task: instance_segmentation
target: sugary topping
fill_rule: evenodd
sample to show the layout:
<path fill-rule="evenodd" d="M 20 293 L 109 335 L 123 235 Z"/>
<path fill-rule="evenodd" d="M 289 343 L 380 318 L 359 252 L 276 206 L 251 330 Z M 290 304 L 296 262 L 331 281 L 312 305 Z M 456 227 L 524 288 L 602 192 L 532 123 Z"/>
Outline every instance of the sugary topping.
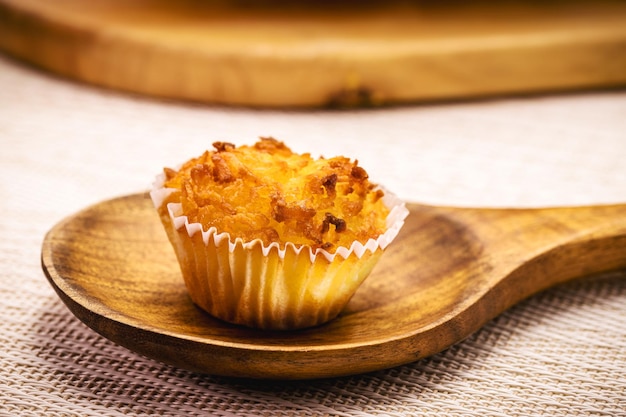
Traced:
<path fill-rule="evenodd" d="M 217 142 L 213 144 L 215 149 L 185 163 L 178 171 L 165 168 L 165 187 L 175 189 L 165 202 L 181 202 L 184 215 L 192 222 L 202 223 L 204 231 L 214 226 L 218 232 L 228 232 L 232 237 L 250 241 L 258 238 L 266 245 L 276 241 L 282 246 L 287 242 L 319 248 L 332 252 L 338 246 L 348 247 L 356 240 L 363 243 L 384 233 L 389 211 L 382 202 L 383 191 L 369 181 L 367 172 L 354 161 L 341 156 L 328 159 L 313 159 L 310 154 L 295 154 L 284 143 L 271 138 L 261 138 L 255 145 L 237 147 L 231 143 Z"/>

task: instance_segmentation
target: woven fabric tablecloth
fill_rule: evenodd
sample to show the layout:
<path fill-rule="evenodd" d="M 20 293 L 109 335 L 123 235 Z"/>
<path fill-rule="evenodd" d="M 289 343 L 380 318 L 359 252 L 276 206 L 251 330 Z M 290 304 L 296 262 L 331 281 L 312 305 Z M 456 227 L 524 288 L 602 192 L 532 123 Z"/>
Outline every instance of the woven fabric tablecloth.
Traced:
<path fill-rule="evenodd" d="M 498 416 L 561 415 L 626 416 L 626 274 L 621 272 L 575 281 L 536 295 L 499 316 L 469 338 L 437 355 L 408 365 L 357 376 L 300 382 L 240 380 L 193 373 L 142 357 L 99 336 L 72 315 L 48 284 L 39 263 L 43 236 L 55 223 L 87 206 L 114 197 L 146 190 L 163 166 L 171 166 L 203 151 L 217 140 L 248 144 L 267 134 L 285 141 L 296 151 L 329 156 L 342 154 L 357 158 L 375 180 L 388 186 L 407 200 L 425 203 L 470 206 L 544 206 L 626 202 L 626 91 L 354 111 L 279 111 L 226 108 L 157 101 L 100 90 L 59 79 L 0 56 L 0 386 L 0 415 L 51 416 L 185 415 L 246 416 L 382 416 Z"/>

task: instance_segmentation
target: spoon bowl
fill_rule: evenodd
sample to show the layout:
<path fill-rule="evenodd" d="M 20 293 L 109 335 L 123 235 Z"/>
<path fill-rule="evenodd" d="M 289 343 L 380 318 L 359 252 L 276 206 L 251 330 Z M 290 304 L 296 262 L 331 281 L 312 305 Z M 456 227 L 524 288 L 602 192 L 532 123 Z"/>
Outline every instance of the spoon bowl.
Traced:
<path fill-rule="evenodd" d="M 357 374 L 405 364 L 436 353 L 464 339 L 494 317 L 528 296 L 568 280 L 626 267 L 626 205 L 524 209 L 489 209 L 443 207 L 409 204 L 410 213 L 401 232 L 338 318 L 318 327 L 294 331 L 270 331 L 245 328 L 220 321 L 201 311 L 189 299 L 173 252 L 147 194 L 134 194 L 94 205 L 60 222 L 47 233 L 42 246 L 42 267 L 51 285 L 73 314 L 98 333 L 129 349 L 151 358 L 189 370 L 225 376 L 271 379 L 307 379 Z"/>

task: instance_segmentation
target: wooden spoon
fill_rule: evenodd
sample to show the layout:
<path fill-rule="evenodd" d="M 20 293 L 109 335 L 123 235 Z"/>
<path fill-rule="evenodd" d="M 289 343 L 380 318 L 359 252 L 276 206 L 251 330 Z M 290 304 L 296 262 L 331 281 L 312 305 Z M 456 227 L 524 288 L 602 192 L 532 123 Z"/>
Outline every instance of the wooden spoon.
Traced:
<path fill-rule="evenodd" d="M 571 279 L 626 267 L 626 205 L 533 209 L 484 209 L 441 207 L 409 204 L 410 214 L 397 240 L 390 246 L 373 272 L 337 319 L 316 328 L 289 332 L 270 332 L 237 327 L 212 318 L 194 306 L 188 297 L 173 253 L 147 194 L 136 194 L 104 202 L 86 209 L 56 225 L 45 237 L 42 250 L 42 265 L 48 279 L 60 297 L 77 317 L 100 334 L 121 345 L 146 356 L 187 369 L 218 375 L 255 378 L 300 379 L 339 376 L 373 371 L 411 362 L 436 353 L 462 340 L 509 307 L 532 294 Z"/>

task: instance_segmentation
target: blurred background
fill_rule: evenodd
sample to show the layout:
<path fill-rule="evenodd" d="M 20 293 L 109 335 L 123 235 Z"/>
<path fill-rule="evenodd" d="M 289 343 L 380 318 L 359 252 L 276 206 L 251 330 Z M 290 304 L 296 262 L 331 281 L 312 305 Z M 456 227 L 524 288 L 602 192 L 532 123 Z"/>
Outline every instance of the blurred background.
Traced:
<path fill-rule="evenodd" d="M 102 86 L 152 96 L 216 104 L 264 107 L 364 107 L 396 104 L 617 87 L 625 84 L 626 3 L 608 0 L 493 1 L 345 1 L 333 2 L 299 1 L 119 0 L 61 0 L 51 3 L 38 0 L 3 0 L 0 5 L 0 48 L 36 66 L 70 78 Z"/>

